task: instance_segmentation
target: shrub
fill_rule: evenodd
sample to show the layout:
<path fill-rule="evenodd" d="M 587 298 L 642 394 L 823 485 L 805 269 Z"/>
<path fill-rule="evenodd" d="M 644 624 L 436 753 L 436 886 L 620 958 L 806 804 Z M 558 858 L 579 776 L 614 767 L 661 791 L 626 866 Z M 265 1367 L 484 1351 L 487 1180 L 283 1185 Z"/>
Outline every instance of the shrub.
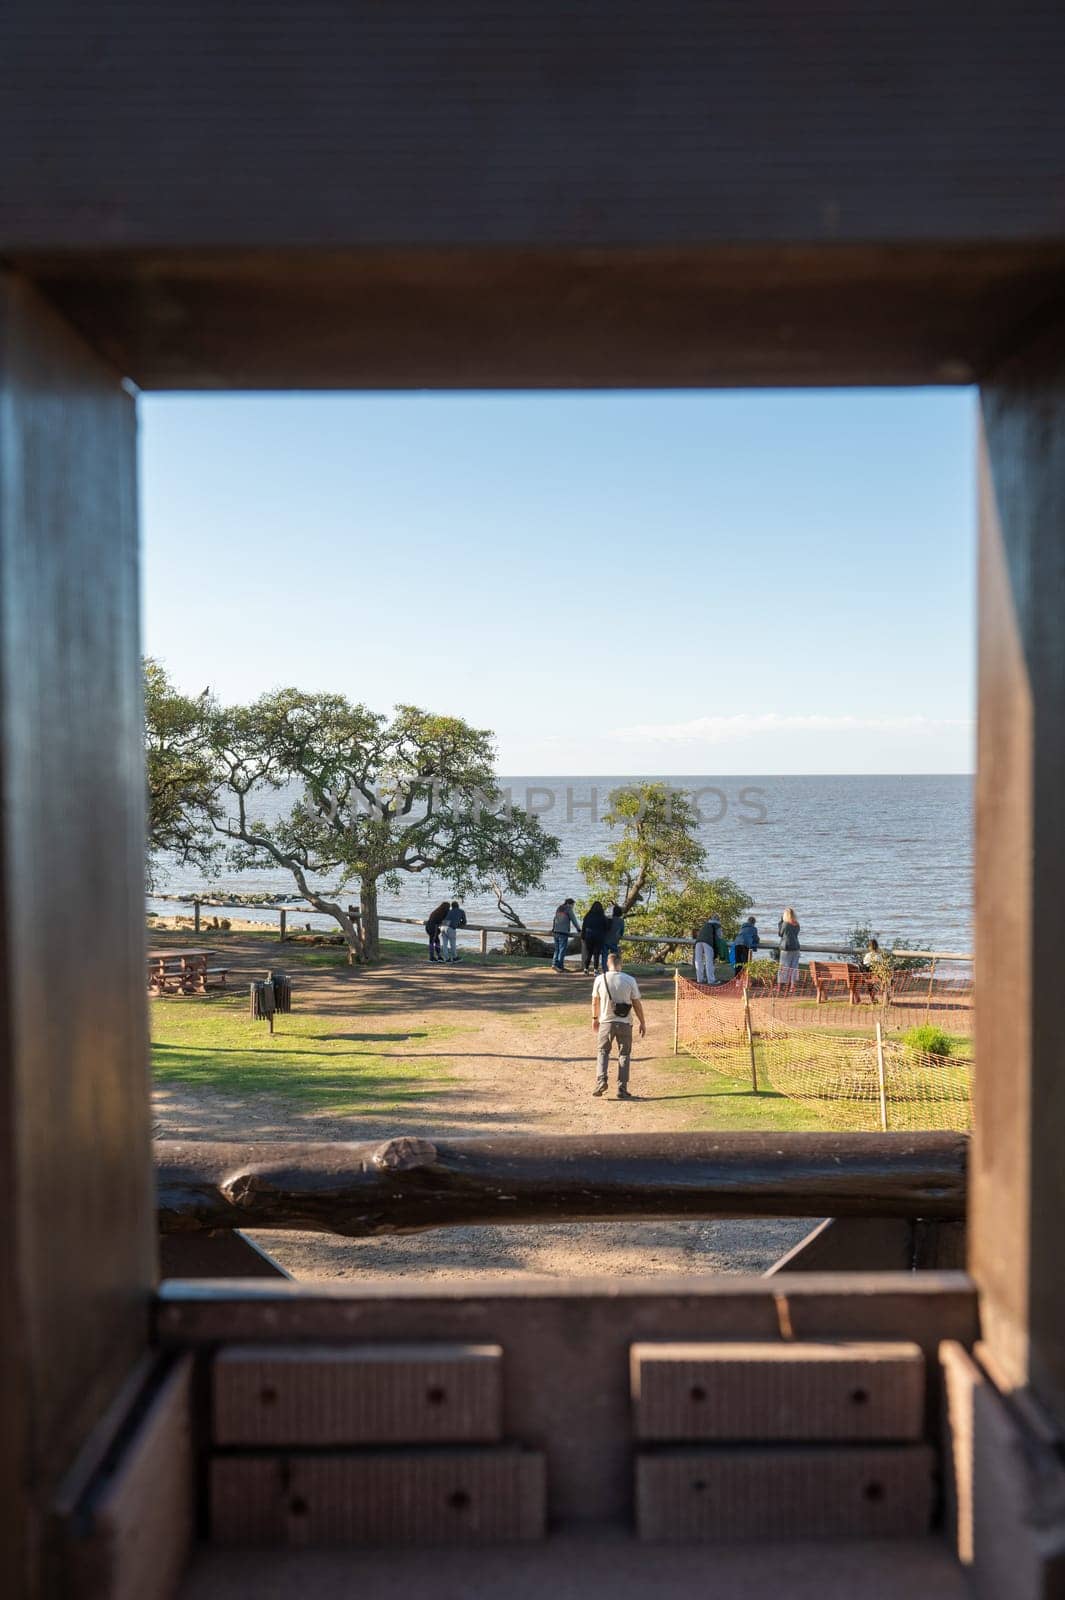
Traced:
<path fill-rule="evenodd" d="M 940 1056 L 950 1056 L 953 1047 L 951 1037 L 941 1029 L 931 1024 L 924 1024 L 910 1029 L 903 1037 L 903 1043 L 914 1055 L 920 1054 Z"/>

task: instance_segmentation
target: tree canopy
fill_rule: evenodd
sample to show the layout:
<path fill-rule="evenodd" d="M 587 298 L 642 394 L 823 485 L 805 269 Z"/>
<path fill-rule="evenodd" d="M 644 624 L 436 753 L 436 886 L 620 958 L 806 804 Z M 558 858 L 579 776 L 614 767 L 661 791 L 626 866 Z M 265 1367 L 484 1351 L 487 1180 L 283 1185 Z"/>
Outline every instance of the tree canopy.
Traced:
<path fill-rule="evenodd" d="M 222 847 L 212 825 L 216 809 L 216 773 L 205 739 L 205 716 L 210 699 L 206 692 L 197 700 L 182 694 L 174 687 L 160 663 L 148 657 L 144 663 L 144 708 L 147 799 L 147 880 L 152 884 L 155 858 L 164 852 L 208 872 L 213 868 Z"/>
<path fill-rule="evenodd" d="M 462 721 L 404 704 L 389 719 L 337 694 L 312 694 L 289 688 L 267 694 L 249 706 L 213 707 L 206 720 L 207 740 L 227 808 L 212 824 L 230 844 L 232 863 L 239 868 L 271 862 L 290 871 L 307 901 L 339 922 L 355 957 L 372 957 L 379 949 L 378 898 L 379 888 L 397 889 L 404 873 L 433 872 L 456 894 L 471 893 L 502 879 L 510 893 L 523 894 L 538 886 L 560 842 L 545 832 L 536 818 L 507 808 L 495 783 L 493 736 Z M 267 790 L 279 791 L 296 782 L 299 796 L 273 820 L 265 819 L 255 800 Z M 360 917 L 352 917 L 343 898 L 350 884 L 358 884 Z"/>
<path fill-rule="evenodd" d="M 700 876 L 707 854 L 697 835 L 699 815 L 690 795 L 661 783 L 644 783 L 614 792 L 604 822 L 622 831 L 609 850 L 580 858 L 577 864 L 589 886 L 590 897 L 620 904 L 630 933 L 671 933 L 684 938 L 713 912 L 719 915 L 726 938 L 735 934 L 751 897 L 729 878 Z M 665 942 L 654 950 L 655 957 L 664 959 L 669 947 Z"/>

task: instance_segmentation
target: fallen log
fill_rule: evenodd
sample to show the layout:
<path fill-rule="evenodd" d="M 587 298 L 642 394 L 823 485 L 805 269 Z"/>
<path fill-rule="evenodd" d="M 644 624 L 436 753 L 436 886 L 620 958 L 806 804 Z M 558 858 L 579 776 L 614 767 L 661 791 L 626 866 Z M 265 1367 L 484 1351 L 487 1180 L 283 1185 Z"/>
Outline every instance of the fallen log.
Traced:
<path fill-rule="evenodd" d="M 954 1134 L 750 1134 L 627 1134 L 550 1137 L 510 1136 L 437 1141 L 405 1136 L 364 1143 L 228 1143 L 165 1140 L 157 1143 L 158 1215 L 162 1232 L 225 1228 L 327 1231 L 356 1238 L 458 1225 L 662 1218 L 879 1216 L 953 1218 L 964 1215 L 967 1138 Z"/>

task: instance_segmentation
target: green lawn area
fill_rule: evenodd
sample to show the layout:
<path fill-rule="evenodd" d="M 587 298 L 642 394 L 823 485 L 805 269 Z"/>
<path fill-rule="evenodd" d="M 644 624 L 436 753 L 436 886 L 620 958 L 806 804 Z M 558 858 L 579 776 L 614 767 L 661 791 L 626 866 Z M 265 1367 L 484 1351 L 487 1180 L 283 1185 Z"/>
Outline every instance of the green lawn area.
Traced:
<path fill-rule="evenodd" d="M 769 1088 L 760 1077 L 759 1094 L 753 1092 L 749 1073 L 735 1076 L 712 1069 L 697 1058 L 682 1053 L 674 1058 L 665 1058 L 659 1065 L 667 1067 L 674 1061 L 677 1068 L 671 1076 L 680 1109 L 691 1113 L 691 1120 L 683 1125 L 678 1115 L 678 1126 L 684 1125 L 691 1131 L 786 1131 L 823 1130 L 826 1124 L 812 1109 Z M 635 1093 L 640 1093 L 639 1086 L 634 1082 Z"/>
<path fill-rule="evenodd" d="M 444 1090 L 454 1080 L 450 1064 L 436 1056 L 425 1061 L 401 1053 L 403 1044 L 438 1043 L 454 1035 L 455 1028 L 417 1023 L 408 1031 L 367 1019 L 364 1031 L 358 1017 L 295 1013 L 277 1017 L 272 1037 L 266 1023 L 251 1020 L 246 996 L 221 995 L 190 1002 L 160 1000 L 151 1004 L 153 1070 L 158 1084 L 176 1083 L 195 1088 L 205 1087 L 237 1096 L 272 1095 L 298 1102 L 303 1109 L 326 1111 L 336 1115 L 391 1113 L 412 1100 L 422 1100 Z M 301 952 L 301 960 L 327 952 Z M 382 1045 L 398 1054 L 381 1054 Z"/>

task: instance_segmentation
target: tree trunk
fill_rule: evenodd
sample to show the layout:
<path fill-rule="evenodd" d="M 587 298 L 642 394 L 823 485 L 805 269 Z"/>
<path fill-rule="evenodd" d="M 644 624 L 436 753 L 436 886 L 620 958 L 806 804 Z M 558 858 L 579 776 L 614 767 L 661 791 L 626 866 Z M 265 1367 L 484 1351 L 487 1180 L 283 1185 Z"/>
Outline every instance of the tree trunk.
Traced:
<path fill-rule="evenodd" d="M 380 953 L 380 938 L 377 881 L 376 877 L 363 877 L 360 884 L 360 899 L 362 943 L 365 960 L 376 960 Z"/>

